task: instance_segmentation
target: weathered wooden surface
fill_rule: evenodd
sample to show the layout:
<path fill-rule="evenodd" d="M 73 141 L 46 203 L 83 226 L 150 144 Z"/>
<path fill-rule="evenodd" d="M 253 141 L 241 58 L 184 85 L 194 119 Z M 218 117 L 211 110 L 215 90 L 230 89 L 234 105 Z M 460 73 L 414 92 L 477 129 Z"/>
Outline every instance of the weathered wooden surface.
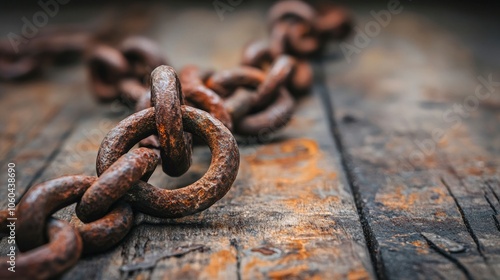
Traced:
<path fill-rule="evenodd" d="M 332 46 L 338 60 L 316 62 L 316 69 L 319 74 L 313 95 L 301 100 L 290 126 L 262 144 L 240 140 L 241 164 L 237 181 L 226 197 L 201 214 L 175 220 L 163 220 L 139 215 L 132 231 L 120 245 L 106 253 L 82 259 L 63 279 L 288 279 L 293 278 L 352 279 L 411 279 L 434 278 L 457 279 L 494 279 L 500 277 L 500 191 L 498 158 L 500 153 L 499 102 L 498 91 L 484 100 L 456 127 L 455 122 L 444 120 L 441 114 L 474 93 L 478 75 L 500 77 L 497 60 L 484 60 L 485 55 L 478 51 L 493 50 L 471 41 L 478 36 L 450 23 L 458 18 L 480 30 L 485 38 L 495 37 L 494 28 L 486 28 L 473 16 L 463 18 L 458 12 L 447 18 L 429 14 L 435 21 L 419 17 L 419 8 L 406 8 L 348 64 L 337 47 Z M 0 163 L 16 162 L 19 194 L 33 184 L 67 174 L 95 174 L 95 157 L 101 140 L 109 129 L 131 112 L 118 104 L 98 105 L 90 98 L 83 67 L 53 70 L 48 77 L 21 84 L 0 84 L 1 118 Z M 237 65 L 241 48 L 248 40 L 265 36 L 264 15 L 265 4 L 246 2 L 220 20 L 209 2 L 191 7 L 173 7 L 168 4 L 152 4 L 147 21 L 141 28 L 161 45 L 171 64 L 178 69 L 188 63 L 221 69 Z M 199 178 L 209 166 L 209 149 L 201 147 L 195 149 L 194 164 L 187 175 L 173 179 L 157 171 L 150 180 L 154 185 L 171 188 L 181 187 Z M 120 272 L 120 266 L 185 245 L 204 244 L 207 249 L 180 257 L 160 260 L 153 269 L 130 273 Z M 364 4 L 356 10 L 361 29 L 370 19 L 370 8 Z M 59 212 L 57 216 L 70 220 L 75 218 L 70 207 Z M 444 131 L 444 136 L 430 145 L 436 127 Z M 4 252 L 6 241 L 1 240 L 0 252 Z M 488 39 L 489 45 L 499 45 L 497 40 Z M 0 172 L 0 180 L 5 181 L 6 174 Z M 5 208 L 5 200 L 0 200 L 0 206 Z M 484 22 L 496 21 L 483 17 Z M 2 187 L 0 197 L 7 191 Z"/>
<path fill-rule="evenodd" d="M 495 33 L 494 26 L 483 25 L 493 19 L 486 17 L 480 23 L 473 14 L 451 19 L 477 33 L 468 32 L 458 26 L 448 30 L 422 16 L 403 12 L 394 18 L 378 37 L 374 38 L 370 46 L 353 56 L 350 64 L 326 63 L 324 69 L 331 101 L 332 129 L 341 147 L 343 162 L 360 211 L 366 234 L 379 276 L 397 279 L 416 278 L 495 279 L 500 278 L 500 232 L 498 226 L 500 131 L 499 89 L 497 83 L 491 90 L 483 87 L 480 92 L 485 99 L 475 95 L 477 87 L 482 84 L 478 76 L 486 78 L 491 74 L 496 82 L 499 78 L 498 63 L 483 60 L 485 47 L 473 41 L 462 44 L 460 40 L 484 38 L 498 47 L 500 42 L 491 38 Z"/>

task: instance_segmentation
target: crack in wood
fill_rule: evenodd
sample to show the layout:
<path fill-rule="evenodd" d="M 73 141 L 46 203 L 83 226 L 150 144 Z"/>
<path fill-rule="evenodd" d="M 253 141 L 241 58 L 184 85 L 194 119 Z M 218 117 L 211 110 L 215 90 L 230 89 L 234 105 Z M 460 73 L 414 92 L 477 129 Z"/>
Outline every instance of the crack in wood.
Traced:
<path fill-rule="evenodd" d="M 453 199 L 457 208 L 458 209 L 467 231 L 471 237 L 473 239 L 479 253 L 484 260 L 486 260 L 485 256 L 484 255 L 482 246 L 477 236 L 474 232 L 465 214 L 463 209 L 458 200 L 452 191 L 449 185 L 443 177 L 439 177 L 442 183 L 446 188 L 449 194 Z M 456 170 L 453 170 L 455 177 L 460 180 L 455 171 Z"/>
<path fill-rule="evenodd" d="M 471 275 L 467 268 L 456 258 L 451 255 L 448 251 L 442 249 L 429 239 L 428 240 L 427 236 L 422 234 L 422 236 L 427 242 L 430 247 L 431 248 L 454 264 L 464 275 L 468 280 L 470 280 L 474 279 Z"/>
<path fill-rule="evenodd" d="M 135 262 L 131 264 L 124 265 L 119 269 L 123 272 L 129 273 L 133 271 L 149 269 L 154 269 L 158 261 L 166 258 L 175 257 L 180 257 L 185 255 L 191 252 L 198 251 L 203 251 L 207 249 L 204 245 L 198 244 L 194 244 L 196 245 L 184 246 L 178 247 L 172 250 L 168 250 L 162 253 L 146 257 L 144 261 L 140 262 Z"/>
<path fill-rule="evenodd" d="M 236 252 L 236 270 L 237 280 L 241 280 L 242 279 L 241 270 L 241 249 L 239 243 L 237 239 L 234 238 L 230 240 L 230 246 L 234 248 Z"/>
<path fill-rule="evenodd" d="M 365 209 L 355 175 L 353 171 L 352 162 L 344 147 L 338 126 L 334 113 L 333 102 L 327 87 L 324 71 L 324 64 L 320 59 L 313 62 L 313 66 L 315 77 L 315 88 L 312 92 L 318 92 L 322 101 L 327 118 L 327 122 L 329 126 L 335 146 L 340 157 L 342 171 L 346 176 L 349 187 L 352 194 L 363 231 L 364 240 L 368 249 L 372 266 L 373 266 L 377 279 L 387 279 L 384 267 L 384 263 L 380 251 L 378 242 L 365 214 L 366 209 Z"/>

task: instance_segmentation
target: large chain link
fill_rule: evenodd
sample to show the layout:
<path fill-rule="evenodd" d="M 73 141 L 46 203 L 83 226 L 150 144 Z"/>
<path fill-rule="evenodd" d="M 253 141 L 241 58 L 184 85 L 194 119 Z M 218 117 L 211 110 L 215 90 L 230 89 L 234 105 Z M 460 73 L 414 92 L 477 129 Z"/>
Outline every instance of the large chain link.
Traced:
<path fill-rule="evenodd" d="M 168 66 L 158 47 L 151 41 L 138 37 L 128 38 L 117 48 L 97 45 L 88 60 L 92 90 L 98 101 L 106 102 L 118 99 L 138 111 L 118 123 L 106 136 L 100 145 L 96 162 L 97 176 L 65 176 L 36 185 L 27 192 L 17 206 L 16 215 L 18 220 L 16 241 L 22 253 L 18 256 L 16 278 L 48 278 L 60 274 L 76 264 L 81 255 L 105 251 L 119 243 L 133 227 L 134 211 L 162 218 L 177 218 L 203 211 L 219 200 L 228 192 L 236 178 L 239 166 L 239 153 L 233 133 L 245 136 L 254 136 L 275 131 L 285 126 L 292 116 L 295 99 L 309 91 L 313 78 L 312 68 L 306 60 L 320 52 L 328 40 L 345 38 L 350 28 L 350 17 L 343 8 L 328 6 L 317 10 L 303 1 L 279 1 L 269 11 L 270 40 L 252 42 L 244 50 L 241 65 L 231 69 L 219 71 L 203 70 L 191 65 L 181 69 L 179 78 L 173 68 Z M 158 188 L 148 183 L 149 178 L 160 162 L 165 173 L 171 176 L 181 176 L 191 166 L 192 134 L 209 146 L 212 154 L 210 167 L 203 177 L 189 186 L 173 190 Z M 52 217 L 55 212 L 76 202 L 76 217 L 70 224 Z M 0 278 L 7 277 L 7 261 L 0 257 Z M 8 211 L 0 211 L 1 231 L 6 229 Z M 141 147 L 132 149 L 139 142 Z M 0 59 L 0 73 L 3 66 Z"/>

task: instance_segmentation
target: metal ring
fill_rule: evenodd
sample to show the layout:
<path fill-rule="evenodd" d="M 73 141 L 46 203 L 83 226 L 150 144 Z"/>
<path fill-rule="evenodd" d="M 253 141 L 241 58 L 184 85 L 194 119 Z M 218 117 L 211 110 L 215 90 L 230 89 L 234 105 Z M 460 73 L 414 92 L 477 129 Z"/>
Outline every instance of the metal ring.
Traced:
<path fill-rule="evenodd" d="M 193 65 L 189 65 L 182 69 L 179 76 L 184 94 L 185 94 L 186 100 L 192 103 L 198 108 L 206 111 L 219 120 L 232 131 L 232 120 L 224 105 L 224 100 L 212 90 L 205 86 L 201 78 L 201 74 L 199 68 Z"/>
<path fill-rule="evenodd" d="M 337 6 L 333 4 L 329 3 L 324 3 L 317 8 L 319 15 L 316 20 L 315 27 L 321 36 L 324 41 L 331 39 L 341 40 L 346 38 L 350 34 L 352 30 L 352 18 L 348 11 L 343 7 Z"/>
<path fill-rule="evenodd" d="M 316 16 L 316 12 L 311 5 L 303 1 L 295 0 L 291 0 L 285 1 L 278 2 L 272 6 L 268 13 L 268 21 L 271 27 L 277 22 L 284 20 L 290 17 L 299 19 L 310 23 L 314 22 Z"/>
<path fill-rule="evenodd" d="M 36 185 L 29 190 L 18 205 L 16 213 L 18 217 L 16 238 L 18 247 L 21 251 L 29 251 L 46 243 L 45 237 L 46 223 L 48 217 L 58 210 L 73 203 L 77 202 L 97 178 L 90 176 L 65 176 Z M 130 212 L 123 210 L 111 228 L 107 230 L 113 234 L 112 240 L 120 241 L 128 232 L 132 226 L 133 222 L 133 217 Z M 102 223 L 109 225 L 108 215 L 112 215 L 116 216 L 116 213 L 106 215 L 103 219 L 94 222 L 93 226 Z M 100 247 L 99 250 L 105 250 L 115 244 L 108 243 L 106 247 Z M 84 240 L 84 244 L 93 244 L 97 240 Z M 79 231 L 84 233 L 84 229 Z M 88 248 L 94 250 L 96 248 Z"/>
<path fill-rule="evenodd" d="M 111 47 L 102 45 L 95 48 L 95 49 L 88 59 L 89 71 L 91 82 L 91 84 L 94 95 L 99 101 L 106 102 L 112 101 L 119 97 L 119 92 L 117 86 L 118 81 L 127 75 L 129 68 L 128 63 L 123 55 L 117 50 Z"/>
<path fill-rule="evenodd" d="M 289 121 L 292 115 L 295 103 L 292 97 L 284 87 L 280 87 L 279 94 L 276 100 L 264 110 L 244 117 L 235 126 L 235 130 L 238 134 L 245 135 L 259 135 L 273 132 L 285 126 Z"/>
<path fill-rule="evenodd" d="M 154 108 L 155 114 L 158 137 L 160 144 L 160 152 L 162 163 L 162 168 L 165 173 L 171 176 L 179 176 L 185 173 L 189 168 L 191 164 L 192 144 L 192 136 L 188 133 L 184 132 L 181 110 L 181 106 L 184 102 L 179 80 L 176 73 L 172 67 L 163 65 L 156 68 L 151 74 L 151 103 Z"/>
<path fill-rule="evenodd" d="M 78 262 L 82 252 L 82 241 L 77 231 L 66 222 L 55 219 L 50 219 L 47 224 L 47 232 L 42 232 L 42 234 L 48 233 L 49 243 L 38 247 L 30 251 L 20 254 L 16 256 L 14 273 L 8 270 L 10 265 L 8 256 L 0 258 L 0 279 L 47 279 L 58 275 L 72 267 Z M 21 233 L 18 229 L 17 234 Z M 43 223 L 47 222 L 45 219 Z"/>
<path fill-rule="evenodd" d="M 241 64 L 243 65 L 252 66 L 260 69 L 264 69 L 264 63 L 270 63 L 272 60 L 271 52 L 270 51 L 268 42 L 264 40 L 258 40 L 250 43 L 245 46 L 243 52 Z"/>
<path fill-rule="evenodd" d="M 147 183 L 141 181 L 125 195 L 125 200 L 131 203 L 133 207 L 149 215 L 166 218 L 176 218 L 197 213 L 209 207 L 224 196 L 231 187 L 236 177 L 239 165 L 239 153 L 236 142 L 230 131 L 218 120 L 202 110 L 183 105 L 181 107 L 183 126 L 186 131 L 196 134 L 209 146 L 212 152 L 212 159 L 211 164 L 206 174 L 196 182 L 184 188 L 171 190 L 157 188 Z M 98 153 L 98 174 L 102 173 L 116 160 L 142 139 L 156 132 L 155 113 L 153 108 L 149 108 L 131 115 L 112 129 L 104 139 Z"/>
<path fill-rule="evenodd" d="M 264 81 L 265 77 L 265 73 L 261 70 L 253 67 L 245 66 L 241 66 L 226 70 L 219 71 L 210 76 L 205 85 L 224 98 L 230 96 L 234 91 L 238 87 L 247 87 L 255 89 Z"/>
<path fill-rule="evenodd" d="M 142 83 L 146 84 L 150 81 L 147 78 L 152 71 L 158 66 L 168 64 L 159 47 L 155 42 L 147 38 L 138 36 L 134 36 L 128 38 L 122 42 L 120 49 L 130 66 L 132 76 L 140 80 Z"/>
<path fill-rule="evenodd" d="M 271 40 L 270 49 L 274 57 L 280 54 L 287 53 L 299 56 L 308 56 L 318 51 L 320 47 L 320 43 L 315 25 L 317 16 L 315 9 L 310 5 L 302 1 L 296 1 L 284 1 L 276 3 L 269 12 L 268 16 L 268 20 L 271 31 Z"/>
<path fill-rule="evenodd" d="M 289 77 L 291 72 L 294 68 L 295 63 L 295 59 L 290 56 L 286 55 L 280 55 L 274 62 L 266 76 L 264 80 L 259 86 L 257 90 L 257 96 L 252 106 L 253 110 L 258 110 L 263 108 L 271 102 L 273 98 L 277 96 L 279 87 L 285 83 Z"/>
<path fill-rule="evenodd" d="M 153 150 L 146 148 L 139 148 L 130 151 L 121 157 L 103 173 L 97 179 L 85 192 L 76 207 L 76 213 L 82 222 L 92 222 L 102 217 L 108 213 L 111 206 L 119 199 L 134 185 L 141 179 L 147 181 L 156 168 L 159 158 Z"/>
<path fill-rule="evenodd" d="M 133 211 L 129 203 L 118 202 L 116 206 L 109 211 L 110 212 L 100 219 L 96 221 L 88 223 L 82 223 L 76 219 L 77 221 L 72 221 L 73 226 L 77 228 L 83 242 L 83 254 L 87 255 L 104 251 L 119 243 L 126 235 L 130 230 L 133 225 L 133 217 L 134 219 Z"/>
<path fill-rule="evenodd" d="M 311 88 L 313 80 L 313 71 L 311 66 L 309 62 L 305 60 L 297 60 L 292 74 L 290 78 L 287 83 L 287 87 L 294 96 L 297 97 L 301 96 L 309 92 Z"/>

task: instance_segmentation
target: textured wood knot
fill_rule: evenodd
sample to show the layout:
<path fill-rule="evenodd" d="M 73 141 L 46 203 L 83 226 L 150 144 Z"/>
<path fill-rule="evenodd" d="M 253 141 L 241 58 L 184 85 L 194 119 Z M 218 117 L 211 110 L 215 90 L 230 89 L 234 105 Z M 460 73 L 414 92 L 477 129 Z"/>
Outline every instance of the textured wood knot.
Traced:
<path fill-rule="evenodd" d="M 263 255 L 267 256 L 271 256 L 276 254 L 280 254 L 281 252 L 279 249 L 271 247 L 265 246 L 261 246 L 263 247 L 259 247 L 251 249 L 252 252 L 257 252 Z"/>

